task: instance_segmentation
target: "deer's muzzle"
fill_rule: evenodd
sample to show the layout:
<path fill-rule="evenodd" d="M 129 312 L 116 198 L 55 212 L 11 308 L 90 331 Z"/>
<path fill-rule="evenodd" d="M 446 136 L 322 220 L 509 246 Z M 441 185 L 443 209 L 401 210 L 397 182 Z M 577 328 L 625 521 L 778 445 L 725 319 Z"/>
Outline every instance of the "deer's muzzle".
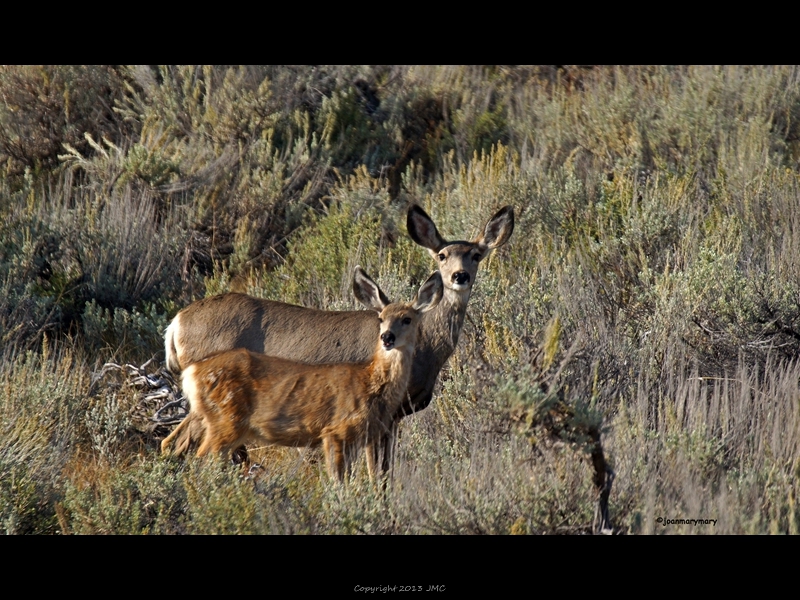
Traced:
<path fill-rule="evenodd" d="M 385 332 L 380 336 L 383 343 L 383 347 L 387 350 L 391 349 L 394 345 L 395 341 L 395 335 L 390 332 Z"/>
<path fill-rule="evenodd" d="M 452 274 L 452 280 L 455 284 L 462 285 L 467 285 L 470 281 L 470 274 L 465 271 L 459 271 Z"/>

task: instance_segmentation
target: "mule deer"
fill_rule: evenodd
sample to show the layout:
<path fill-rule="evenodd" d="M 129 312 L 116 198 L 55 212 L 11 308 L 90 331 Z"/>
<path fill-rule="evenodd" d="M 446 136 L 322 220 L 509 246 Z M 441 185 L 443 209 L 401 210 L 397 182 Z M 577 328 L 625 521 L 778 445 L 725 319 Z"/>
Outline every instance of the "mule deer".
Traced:
<path fill-rule="evenodd" d="M 374 353 L 368 362 L 354 363 L 306 364 L 261 354 L 240 348 L 214 355 L 189 366 L 183 372 L 182 385 L 190 404 L 190 411 L 200 418 L 206 431 L 197 453 L 200 457 L 212 451 L 230 456 L 232 451 L 249 442 L 258 442 L 288 446 L 315 446 L 323 444 L 329 474 L 341 481 L 362 446 L 369 445 L 368 467 L 371 480 L 375 480 L 378 443 L 390 434 L 393 418 L 407 391 L 421 316 L 436 306 L 442 298 L 442 279 L 438 270 L 422 285 L 415 300 L 409 303 L 390 303 L 378 286 L 357 266 L 354 281 L 355 294 L 363 304 L 379 313 L 379 334 L 373 340 Z M 326 340 L 323 335 L 320 344 L 334 343 L 335 335 Z"/>
<path fill-rule="evenodd" d="M 379 325 L 377 315 L 372 311 L 321 311 L 253 297 L 237 293 L 228 293 L 195 302 L 177 314 L 167 329 L 165 339 L 167 366 L 176 374 L 183 368 L 215 352 L 239 348 L 309 363 L 367 361 L 372 354 Z M 448 241 L 441 236 L 431 218 L 418 205 L 412 205 L 407 212 L 407 229 L 413 241 L 426 248 L 436 262 L 443 279 L 444 291 L 442 301 L 433 309 L 422 316 L 408 393 L 396 415 L 396 420 L 429 406 L 438 373 L 455 349 L 464 320 L 467 305 L 480 263 L 495 249 L 508 241 L 514 229 L 514 215 L 512 206 L 503 207 L 486 224 L 481 234 L 473 241 Z M 173 453 L 182 454 L 202 439 L 203 427 L 190 413 L 183 422 L 180 434 L 171 436 L 162 442 L 162 450 L 167 451 L 174 439 Z M 393 436 L 388 436 L 384 443 L 382 467 L 385 472 L 391 465 Z"/>

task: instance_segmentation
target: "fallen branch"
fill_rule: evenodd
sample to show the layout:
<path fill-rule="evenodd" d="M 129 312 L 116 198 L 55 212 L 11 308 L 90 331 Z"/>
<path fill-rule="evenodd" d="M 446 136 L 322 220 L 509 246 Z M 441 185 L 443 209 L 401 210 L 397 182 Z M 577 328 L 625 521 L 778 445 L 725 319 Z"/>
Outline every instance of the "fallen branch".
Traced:
<path fill-rule="evenodd" d="M 143 419 L 158 426 L 163 425 L 173 425 L 182 421 L 188 413 L 188 404 L 171 373 L 162 367 L 148 373 L 148 367 L 157 366 L 153 357 L 140 366 L 128 363 L 121 365 L 113 362 L 105 363 L 99 373 L 92 374 L 92 381 L 89 392 L 90 397 L 98 392 L 101 385 L 113 388 L 117 388 L 123 385 L 140 389 L 141 397 L 134 412 L 141 414 Z M 112 373 L 122 376 L 122 381 L 108 381 L 107 376 Z"/>

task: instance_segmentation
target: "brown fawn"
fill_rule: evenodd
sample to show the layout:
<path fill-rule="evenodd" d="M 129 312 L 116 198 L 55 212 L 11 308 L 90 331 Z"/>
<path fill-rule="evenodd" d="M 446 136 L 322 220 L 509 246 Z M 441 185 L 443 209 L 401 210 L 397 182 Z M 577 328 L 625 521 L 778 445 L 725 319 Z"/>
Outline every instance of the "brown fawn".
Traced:
<path fill-rule="evenodd" d="M 227 293 L 195 302 L 177 314 L 165 332 L 166 365 L 176 374 L 189 365 L 216 352 L 238 348 L 308 363 L 357 362 L 368 360 L 372 355 L 379 326 L 377 315 L 372 311 L 324 311 L 296 306 L 237 293 Z M 408 393 L 395 416 L 394 430 L 402 417 L 425 408 L 430 403 L 438 374 L 455 349 L 464 322 L 467 305 L 480 263 L 495 249 L 509 240 L 514 228 L 514 212 L 511 206 L 503 207 L 487 222 L 479 236 L 471 241 L 449 241 L 441 236 L 431 218 L 418 205 L 412 205 L 407 212 L 407 229 L 413 241 L 426 248 L 436 262 L 443 279 L 444 295 L 440 303 L 422 316 Z M 203 428 L 190 413 L 182 423 L 180 434 L 168 437 L 161 446 L 166 452 L 174 440 L 173 452 L 180 455 L 202 440 Z M 385 471 L 390 468 L 395 436 L 391 434 L 384 439 L 381 468 Z"/>
<path fill-rule="evenodd" d="M 391 433 L 394 416 L 407 393 L 421 316 L 434 308 L 443 296 L 443 285 L 440 273 L 436 272 L 422 285 L 414 301 L 407 303 L 390 303 L 378 286 L 360 267 L 355 267 L 354 290 L 359 302 L 378 313 L 379 329 L 373 340 L 373 353 L 370 361 L 308 364 L 253 352 L 242 348 L 219 353 L 191 365 L 183 371 L 182 385 L 190 405 L 190 411 L 206 430 L 196 455 L 201 456 L 211 452 L 230 457 L 233 451 L 249 442 L 301 447 L 323 446 L 329 475 L 341 481 L 363 446 L 368 446 L 368 467 L 370 478 L 375 481 L 380 442 Z M 185 420 L 161 445 L 166 448 L 187 421 Z M 324 336 L 320 343 L 335 343 L 334 339 L 325 340 Z"/>

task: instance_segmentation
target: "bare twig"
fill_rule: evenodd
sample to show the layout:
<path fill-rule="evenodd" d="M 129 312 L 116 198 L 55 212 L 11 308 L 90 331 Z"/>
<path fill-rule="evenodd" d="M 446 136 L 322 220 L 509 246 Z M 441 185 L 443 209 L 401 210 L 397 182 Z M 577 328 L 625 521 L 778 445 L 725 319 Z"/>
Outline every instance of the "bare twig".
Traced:
<path fill-rule="evenodd" d="M 118 387 L 122 385 L 139 388 L 141 395 L 135 412 L 145 415 L 144 419 L 156 425 L 171 425 L 181 422 L 188 412 L 187 399 L 181 394 L 177 384 L 169 371 L 157 365 L 152 358 L 140 366 L 128 363 L 121 365 L 113 362 L 105 363 L 99 373 L 93 374 L 89 394 L 93 395 L 97 393 L 102 382 L 107 387 Z M 121 374 L 123 381 L 121 385 L 119 381 L 106 381 L 107 376 L 111 373 Z M 155 371 L 147 372 L 148 367 L 157 367 Z"/>

